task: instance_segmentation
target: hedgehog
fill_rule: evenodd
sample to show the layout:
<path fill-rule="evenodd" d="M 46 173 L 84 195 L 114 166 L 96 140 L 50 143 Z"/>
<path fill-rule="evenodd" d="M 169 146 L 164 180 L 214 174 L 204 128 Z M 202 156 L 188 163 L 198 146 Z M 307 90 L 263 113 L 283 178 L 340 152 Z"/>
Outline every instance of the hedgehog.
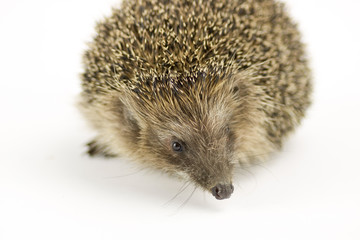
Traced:
<path fill-rule="evenodd" d="M 84 54 L 84 70 L 82 74 L 82 91 L 80 95 L 80 109 L 97 133 L 96 137 L 88 145 L 88 152 L 90 156 L 101 155 L 108 157 L 125 157 L 137 162 L 146 168 L 157 169 L 170 175 L 179 177 L 210 193 L 218 200 L 229 198 L 233 192 L 234 169 L 267 159 L 270 154 L 281 149 L 284 141 L 300 122 L 311 102 L 310 97 L 312 88 L 310 71 L 304 45 L 296 25 L 288 15 L 283 3 L 272 0 L 124 0 L 110 15 L 96 25 L 96 33 Z"/>

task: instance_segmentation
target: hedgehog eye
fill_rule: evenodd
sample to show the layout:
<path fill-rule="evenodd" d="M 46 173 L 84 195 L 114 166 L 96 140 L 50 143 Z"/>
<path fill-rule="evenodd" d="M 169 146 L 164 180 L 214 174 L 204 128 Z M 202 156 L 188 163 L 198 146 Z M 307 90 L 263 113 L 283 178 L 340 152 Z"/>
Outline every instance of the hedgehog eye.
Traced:
<path fill-rule="evenodd" d="M 183 147 L 182 144 L 177 141 L 173 141 L 172 143 L 172 147 L 173 151 L 177 152 L 181 152 L 183 151 Z"/>

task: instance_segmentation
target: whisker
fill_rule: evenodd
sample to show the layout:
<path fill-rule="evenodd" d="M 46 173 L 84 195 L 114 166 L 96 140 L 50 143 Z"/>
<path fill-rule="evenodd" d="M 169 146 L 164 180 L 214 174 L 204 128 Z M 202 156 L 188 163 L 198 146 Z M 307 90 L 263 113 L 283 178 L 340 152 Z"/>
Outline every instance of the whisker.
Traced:
<path fill-rule="evenodd" d="M 179 196 L 180 194 L 186 190 L 191 183 L 192 182 L 187 181 L 185 182 L 184 183 L 175 195 L 169 200 L 162 205 L 165 206 L 167 205 Z"/>
<path fill-rule="evenodd" d="M 194 186 L 194 190 L 193 190 L 188 198 L 178 207 L 177 211 L 178 211 L 184 207 L 189 201 L 193 195 L 197 188 L 198 187 Z"/>
<path fill-rule="evenodd" d="M 255 163 L 253 164 L 257 167 L 260 167 L 265 170 L 275 178 L 278 178 L 276 176 L 271 170 L 260 163 Z"/>
<path fill-rule="evenodd" d="M 139 170 L 138 171 L 127 174 L 116 176 L 108 177 L 104 177 L 104 179 L 112 179 L 126 177 L 131 176 L 137 174 L 142 171 L 146 169 L 147 168 L 143 168 Z"/>
<path fill-rule="evenodd" d="M 246 171 L 245 172 L 252 176 L 252 178 L 256 179 L 255 176 L 256 175 L 249 170 L 250 169 L 244 168 L 243 167 L 239 169 L 242 171 Z"/>

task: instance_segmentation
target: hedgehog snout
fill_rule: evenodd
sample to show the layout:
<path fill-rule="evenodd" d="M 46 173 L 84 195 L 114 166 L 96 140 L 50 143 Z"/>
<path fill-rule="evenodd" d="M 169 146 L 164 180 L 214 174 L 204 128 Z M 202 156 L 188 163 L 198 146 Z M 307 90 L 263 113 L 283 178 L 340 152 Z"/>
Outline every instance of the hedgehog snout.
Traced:
<path fill-rule="evenodd" d="M 230 197 L 234 190 L 234 188 L 232 184 L 218 184 L 212 188 L 211 189 L 212 194 L 216 199 L 221 200 L 225 199 L 230 198 Z"/>

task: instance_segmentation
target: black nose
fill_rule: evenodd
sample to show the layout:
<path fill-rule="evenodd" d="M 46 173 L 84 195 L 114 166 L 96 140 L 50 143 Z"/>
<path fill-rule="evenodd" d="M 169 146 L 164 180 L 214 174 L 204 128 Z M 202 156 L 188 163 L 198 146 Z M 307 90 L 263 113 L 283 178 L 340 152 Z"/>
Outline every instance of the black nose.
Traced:
<path fill-rule="evenodd" d="M 226 199 L 230 197 L 234 190 L 234 188 L 232 184 L 217 184 L 216 186 L 211 189 L 213 196 L 215 196 L 216 199 L 221 200 Z"/>

